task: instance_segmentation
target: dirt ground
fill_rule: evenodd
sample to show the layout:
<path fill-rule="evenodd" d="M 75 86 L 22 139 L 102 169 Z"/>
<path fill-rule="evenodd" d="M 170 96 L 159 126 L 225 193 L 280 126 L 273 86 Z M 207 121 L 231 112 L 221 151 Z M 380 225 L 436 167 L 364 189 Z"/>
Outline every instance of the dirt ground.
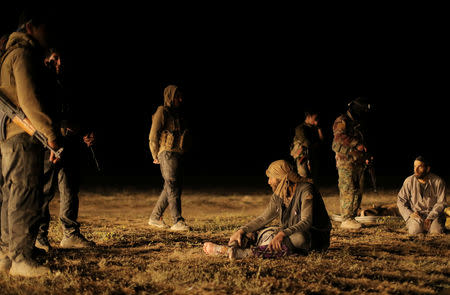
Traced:
<path fill-rule="evenodd" d="M 441 292 L 448 294 L 450 286 L 450 242 L 448 234 L 432 236 L 409 237 L 404 229 L 404 222 L 391 218 L 384 218 L 379 224 L 368 226 L 360 231 L 352 232 L 339 229 L 339 223 L 333 221 L 330 249 L 325 253 L 313 253 L 309 255 L 274 259 L 254 258 L 231 262 L 225 257 L 209 257 L 202 253 L 202 243 L 209 241 L 225 244 L 233 231 L 260 213 L 270 197 L 270 193 L 239 194 L 203 193 L 186 190 L 182 198 L 183 215 L 193 230 L 187 234 L 149 228 L 147 224 L 149 214 L 158 197 L 159 190 L 148 191 L 124 190 L 110 192 L 93 190 L 80 192 L 80 220 L 84 235 L 98 244 L 96 248 L 81 250 L 66 250 L 57 248 L 62 235 L 57 217 L 59 205 L 58 196 L 51 204 L 52 218 L 49 239 L 54 248 L 49 255 L 41 260 L 53 270 L 53 274 L 44 278 L 26 279 L 0 274 L 0 294 L 7 294 L 437 294 Z M 383 191 L 376 194 L 368 194 L 363 199 L 363 208 L 374 204 L 385 204 L 395 202 L 396 191 Z M 322 193 L 329 213 L 338 213 L 338 195 L 335 189 L 323 189 Z M 165 221 L 170 225 L 169 211 L 165 213 Z"/>

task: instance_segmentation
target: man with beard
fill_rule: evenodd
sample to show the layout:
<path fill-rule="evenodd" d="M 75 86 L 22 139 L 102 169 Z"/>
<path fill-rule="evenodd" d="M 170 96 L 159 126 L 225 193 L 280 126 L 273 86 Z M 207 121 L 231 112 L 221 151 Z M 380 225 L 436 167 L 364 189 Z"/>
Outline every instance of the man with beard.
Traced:
<path fill-rule="evenodd" d="M 264 212 L 258 217 L 242 227 L 230 237 L 228 247 L 214 244 L 210 242 L 204 243 L 203 250 L 207 255 L 228 255 L 230 259 L 238 259 L 251 256 L 264 257 L 275 257 L 299 253 L 305 254 L 312 250 L 323 251 L 328 250 L 330 239 L 331 223 L 321 195 L 315 187 L 297 174 L 291 165 L 284 160 L 279 160 L 270 164 L 266 172 L 268 183 L 274 192 Z M 276 218 L 280 218 L 280 225 L 276 227 L 265 227 Z"/>
<path fill-rule="evenodd" d="M 182 157 L 187 148 L 188 142 L 188 132 L 186 120 L 182 115 L 181 106 L 183 99 L 182 91 L 175 85 L 168 85 L 164 90 L 164 106 L 159 106 L 152 118 L 152 124 L 149 136 L 149 144 L 154 164 L 160 165 L 162 176 L 164 180 L 164 187 L 147 223 L 154 227 L 164 229 L 168 227 L 163 220 L 162 216 L 166 208 L 169 206 L 174 224 L 169 229 L 177 231 L 185 231 L 190 230 L 181 214 L 181 201 L 182 185 L 181 181 Z"/>
<path fill-rule="evenodd" d="M 424 157 L 420 156 L 414 160 L 414 174 L 410 176 L 404 181 L 403 185 L 398 194 L 397 205 L 402 216 L 405 221 L 409 234 L 414 235 L 427 232 L 431 234 L 444 232 L 445 222 L 445 217 L 444 210 L 446 206 L 446 186 L 444 181 L 438 176 L 430 172 L 431 168 L 429 163 Z"/>
<path fill-rule="evenodd" d="M 339 116 L 335 121 L 333 125 L 333 132 L 334 136 L 332 144 L 332 149 L 335 153 L 336 164 L 339 179 L 338 184 L 340 195 L 340 203 L 342 222 L 340 227 L 344 229 L 354 229 L 356 230 L 361 228 L 361 224 L 354 219 L 360 206 L 362 197 L 362 191 L 360 185 L 363 182 L 364 168 L 365 163 L 368 163 L 367 154 L 367 149 L 361 124 L 366 114 L 371 110 L 371 106 L 366 97 L 358 97 L 350 102 L 346 113 Z"/>

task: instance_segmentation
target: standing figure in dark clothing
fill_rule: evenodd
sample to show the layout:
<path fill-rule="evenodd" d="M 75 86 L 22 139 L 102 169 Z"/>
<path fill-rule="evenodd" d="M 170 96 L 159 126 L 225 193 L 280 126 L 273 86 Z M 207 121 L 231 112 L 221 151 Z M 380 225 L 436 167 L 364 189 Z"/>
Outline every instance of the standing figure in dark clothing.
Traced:
<path fill-rule="evenodd" d="M 319 125 L 319 115 L 317 111 L 311 110 L 305 112 L 305 121 L 295 128 L 295 135 L 290 150 L 290 155 L 294 158 L 296 165 L 298 174 L 303 177 L 312 178 L 317 186 L 319 160 L 320 156 L 320 146 L 324 139 L 322 131 Z"/>
<path fill-rule="evenodd" d="M 46 162 L 44 164 L 44 177 L 45 181 L 43 214 L 35 246 L 48 252 L 51 248 L 48 238 L 48 233 L 50 218 L 49 206 L 58 188 L 60 197 L 60 204 L 59 217 L 63 230 L 63 237 L 60 243 L 60 248 L 81 248 L 90 247 L 96 245 L 92 241 L 88 241 L 80 232 L 80 225 L 77 221 L 79 204 L 80 166 L 80 150 L 82 147 L 80 143 L 80 134 L 84 134 L 83 140 L 88 147 L 92 146 L 94 142 L 93 132 L 85 131 L 88 129 L 80 124 L 81 118 L 81 114 L 76 113 L 74 104 L 71 100 L 63 84 L 63 62 L 62 57 L 59 51 L 53 48 L 49 50 L 44 62 L 49 70 L 55 84 L 55 98 L 56 114 L 65 148 L 64 155 L 64 160 L 56 165 Z"/>
<path fill-rule="evenodd" d="M 2 232 L 1 238 L 5 245 L 0 252 L 0 270 L 7 272 L 12 276 L 36 277 L 46 275 L 50 272 L 50 268 L 38 264 L 34 257 L 34 246 L 38 229 L 43 197 L 43 174 L 44 152 L 43 146 L 36 138 L 29 135 L 20 127 L 10 120 L 2 120 L 1 131 L 0 148 L 2 160 L 3 188 L 3 198 L 1 222 Z M 2 54 L 0 62 L 0 88 L 3 94 L 15 105 L 21 109 L 34 127 L 48 139 L 48 145 L 55 150 L 59 150 L 60 144 L 57 138 L 58 133 L 55 127 L 53 119 L 45 106 L 50 107 L 49 94 L 45 91 L 48 86 L 43 78 L 44 74 L 44 67 L 42 61 L 44 57 L 44 50 L 49 47 L 51 40 L 49 15 L 37 6 L 24 11 L 20 18 L 18 30 L 10 34 L 6 46 L 6 52 Z M 52 151 L 48 159 L 55 164 L 59 161 Z"/>

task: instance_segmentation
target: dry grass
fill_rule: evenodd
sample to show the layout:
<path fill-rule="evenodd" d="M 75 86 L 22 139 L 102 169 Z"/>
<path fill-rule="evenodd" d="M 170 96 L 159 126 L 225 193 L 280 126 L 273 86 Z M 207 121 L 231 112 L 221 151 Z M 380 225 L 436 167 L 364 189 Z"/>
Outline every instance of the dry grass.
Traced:
<path fill-rule="evenodd" d="M 52 215 L 50 241 L 55 248 L 43 262 L 54 270 L 54 274 L 46 278 L 24 279 L 0 275 L 0 294 L 363 294 L 435 294 L 450 287 L 449 235 L 411 238 L 406 234 L 402 223 L 395 221 L 368 227 L 359 232 L 349 232 L 340 230 L 337 223 L 333 222 L 331 247 L 327 253 L 313 253 L 305 257 L 292 257 L 281 259 L 250 259 L 234 262 L 218 257 L 208 257 L 202 253 L 201 247 L 206 240 L 224 244 L 235 229 L 261 212 L 269 197 L 266 193 L 248 195 L 206 194 L 187 192 L 183 195 L 183 215 L 194 230 L 188 233 L 179 233 L 152 229 L 146 224 L 150 211 L 158 196 L 156 191 L 148 193 L 124 191 L 102 194 L 83 191 L 80 196 L 80 219 L 83 233 L 98 244 L 97 248 L 82 250 L 65 250 L 57 248 L 62 235 L 57 219 L 58 197 L 51 204 Z M 363 205 L 392 203 L 397 192 L 385 191 L 377 195 L 367 195 L 363 200 Z M 324 199 L 329 213 L 338 213 L 338 198 L 335 190 L 323 190 Z M 168 211 L 165 218 L 167 224 L 171 224 L 169 217 Z"/>

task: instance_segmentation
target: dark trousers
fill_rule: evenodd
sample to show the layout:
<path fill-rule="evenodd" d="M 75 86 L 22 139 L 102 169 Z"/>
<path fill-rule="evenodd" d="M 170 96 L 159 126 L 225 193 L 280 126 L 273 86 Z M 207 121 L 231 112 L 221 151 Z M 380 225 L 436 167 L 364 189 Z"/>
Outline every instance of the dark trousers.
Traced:
<path fill-rule="evenodd" d="M 64 149 L 64 153 L 62 161 L 54 165 L 47 160 L 50 154 L 47 150 L 44 162 L 44 203 L 42 209 L 42 218 L 39 227 L 39 236 L 47 236 L 49 227 L 50 219 L 49 205 L 55 195 L 57 188 L 60 196 L 60 203 L 59 218 L 62 225 L 65 237 L 80 231 L 79 230 L 80 225 L 77 221 L 79 205 L 79 199 L 78 195 L 79 191 L 79 156 L 77 146 L 65 140 Z"/>
<path fill-rule="evenodd" d="M 37 234 L 43 198 L 42 184 L 44 151 L 41 145 L 37 140 L 25 133 L 22 133 L 4 141 L 0 145 L 2 160 L 2 172 L 4 180 L 3 191 L 3 199 L 1 217 L 2 239 L 8 246 L 9 251 L 9 255 L 12 260 L 30 259 Z"/>
<path fill-rule="evenodd" d="M 159 198 L 151 214 L 151 218 L 159 220 L 168 206 L 172 216 L 173 222 L 184 221 L 183 217 L 181 215 L 181 205 L 182 183 L 182 165 L 181 154 L 173 152 L 166 151 L 159 153 L 158 159 L 160 163 L 161 174 L 164 180 L 164 186 Z"/>

